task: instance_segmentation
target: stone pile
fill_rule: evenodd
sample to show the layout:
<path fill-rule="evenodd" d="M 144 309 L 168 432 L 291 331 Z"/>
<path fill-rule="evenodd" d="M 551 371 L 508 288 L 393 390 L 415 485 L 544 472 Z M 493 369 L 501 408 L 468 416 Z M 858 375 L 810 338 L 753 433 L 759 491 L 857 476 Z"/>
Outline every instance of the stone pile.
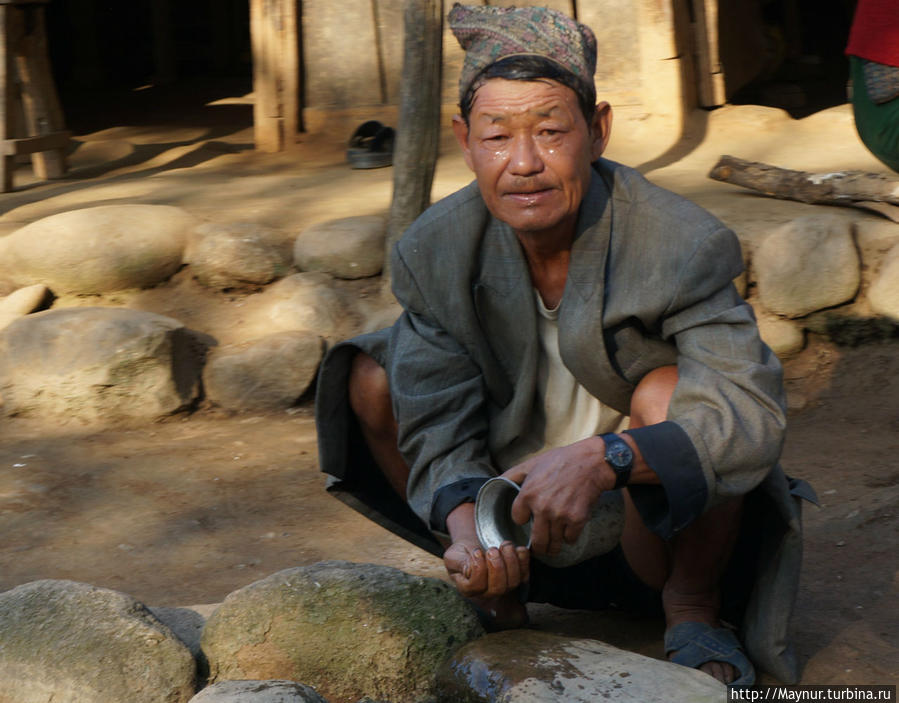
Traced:
<path fill-rule="evenodd" d="M 828 334 L 842 344 L 895 336 L 899 327 L 899 262 L 899 225 L 879 221 L 864 241 L 857 225 L 849 218 L 832 214 L 818 214 L 798 218 L 771 231 L 759 244 L 750 258 L 750 276 L 756 291 L 748 298 L 756 310 L 762 337 L 779 356 L 790 356 L 804 348 L 806 331 Z"/>
<path fill-rule="evenodd" d="M 7 703 L 287 703 L 575 703 L 599 700 L 650 703 L 700 703 L 725 700 L 725 687 L 703 673 L 614 648 L 599 641 L 523 630 L 485 635 L 473 610 L 447 582 L 410 575 L 390 567 L 342 562 L 323 562 L 280 572 L 233 592 L 204 620 L 198 608 L 148 608 L 126 594 L 75 582 L 44 580 L 23 585 L 0 594 L 0 702 Z"/>
<path fill-rule="evenodd" d="M 397 310 L 380 305 L 366 310 L 334 281 L 378 275 L 383 261 L 385 226 L 382 218 L 369 216 L 345 218 L 312 226 L 291 240 L 278 231 L 253 223 L 202 223 L 180 208 L 156 205 L 110 205 L 60 213 L 29 224 L 0 241 L 0 285 L 9 294 L 0 300 L 0 394 L 5 414 L 91 422 L 145 422 L 207 402 L 234 412 L 287 410 L 305 393 L 315 376 L 326 345 L 393 320 Z M 755 309 L 763 339 L 782 357 L 801 351 L 808 331 L 829 335 L 844 344 L 895 336 L 899 327 L 899 228 L 891 222 L 862 237 L 860 222 L 830 213 L 799 218 L 771 231 L 747 256 L 748 271 L 735 282 Z M 73 296 L 102 295 L 160 285 L 186 265 L 189 275 L 212 292 L 229 291 L 237 303 L 255 311 L 254 322 L 241 327 L 242 338 L 223 347 L 204 330 L 191 330 L 172 317 L 123 308 L 74 307 Z M 54 306 L 56 296 L 66 296 Z"/>
<path fill-rule="evenodd" d="M 144 422 L 197 406 L 203 397 L 216 406 L 239 412 L 285 410 L 296 403 L 314 379 L 327 342 L 351 335 L 358 327 L 358 317 L 334 283 L 334 277 L 372 276 L 380 272 L 386 233 L 383 219 L 373 217 L 352 218 L 316 228 L 295 247 L 275 230 L 251 223 L 203 224 L 180 208 L 154 205 L 111 205 L 60 213 L 35 222 L 0 240 L 0 281 L 10 293 L 0 300 L 0 391 L 4 414 L 96 423 Z M 259 321 L 248 327 L 245 340 L 223 347 L 202 331 L 187 329 L 179 320 L 145 311 L 103 307 L 52 307 L 57 296 L 95 296 L 160 285 L 186 265 L 193 279 L 214 291 L 230 290 L 254 299 Z M 330 257 L 314 254 L 329 242 L 336 255 Z"/>

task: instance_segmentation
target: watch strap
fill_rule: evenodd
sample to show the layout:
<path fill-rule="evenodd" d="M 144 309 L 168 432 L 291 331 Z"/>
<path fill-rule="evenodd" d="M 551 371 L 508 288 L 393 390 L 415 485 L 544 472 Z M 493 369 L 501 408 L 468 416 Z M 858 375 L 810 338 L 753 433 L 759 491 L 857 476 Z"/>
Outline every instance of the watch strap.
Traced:
<path fill-rule="evenodd" d="M 633 466 L 633 452 L 627 443 L 618 435 L 614 433 L 606 433 L 599 436 L 604 440 L 605 448 L 605 459 L 616 475 L 616 480 L 613 489 L 619 489 L 626 485 L 629 481 Z M 623 444 L 630 458 L 625 465 L 618 461 L 611 448 L 615 443 Z"/>

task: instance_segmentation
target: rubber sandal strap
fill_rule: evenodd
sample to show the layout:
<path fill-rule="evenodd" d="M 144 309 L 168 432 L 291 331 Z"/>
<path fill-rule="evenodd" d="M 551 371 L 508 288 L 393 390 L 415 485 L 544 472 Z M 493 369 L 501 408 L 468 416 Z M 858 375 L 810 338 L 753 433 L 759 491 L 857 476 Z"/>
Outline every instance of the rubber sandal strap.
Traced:
<path fill-rule="evenodd" d="M 741 675 L 728 686 L 752 686 L 755 681 L 755 672 L 738 639 L 731 630 L 724 628 L 714 628 L 704 623 L 686 622 L 674 626 L 666 631 L 664 639 L 665 652 L 670 661 L 692 668 L 697 668 L 703 664 L 714 661 L 731 664 Z"/>

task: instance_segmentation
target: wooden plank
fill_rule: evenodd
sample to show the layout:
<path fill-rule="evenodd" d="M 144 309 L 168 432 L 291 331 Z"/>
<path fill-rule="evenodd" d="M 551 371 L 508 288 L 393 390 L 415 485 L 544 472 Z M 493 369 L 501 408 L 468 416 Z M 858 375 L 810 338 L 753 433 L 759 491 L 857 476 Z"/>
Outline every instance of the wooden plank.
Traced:
<path fill-rule="evenodd" d="M 22 38 L 16 58 L 16 66 L 21 84 L 27 131 L 30 136 L 39 136 L 59 131 L 60 127 L 61 111 L 55 98 L 55 87 L 49 72 L 49 61 L 41 61 L 40 57 L 45 39 L 41 35 L 43 27 L 40 17 L 35 17 L 31 32 Z M 60 148 L 48 151 L 34 152 L 32 158 L 35 175 L 42 179 L 61 178 L 65 172 L 65 151 Z M 43 14 L 43 8 L 35 8 L 32 12 Z"/>
<path fill-rule="evenodd" d="M 717 0 L 693 0 L 694 24 L 694 53 L 697 72 L 698 96 L 700 105 L 706 107 L 715 107 L 725 104 L 724 77 L 721 67 L 717 45 Z"/>
<path fill-rule="evenodd" d="M 7 156 L 13 156 L 53 150 L 64 150 L 68 147 L 71 137 L 71 131 L 61 131 L 38 136 L 13 139 L 7 139 L 0 142 L 0 154 Z"/>
<path fill-rule="evenodd" d="M 303 0 L 303 46 L 306 81 L 304 88 L 307 107 L 318 109 L 341 109 L 380 105 L 382 101 L 377 42 L 371 0 Z M 389 37 L 385 33 L 384 41 L 402 42 L 400 28 L 394 27 Z"/>
<path fill-rule="evenodd" d="M 296 0 L 282 0 L 282 17 L 280 30 L 280 98 L 282 118 L 282 128 L 283 148 L 292 148 L 296 143 L 296 139 L 300 129 L 300 89 L 301 79 L 299 57 L 299 22 Z"/>
<path fill-rule="evenodd" d="M 13 94 L 15 90 L 15 84 L 13 57 L 13 49 L 11 39 L 10 15 L 13 11 L 4 5 L 0 5 L 0 139 L 5 140 L 12 137 L 13 111 L 14 107 Z M 12 155 L 2 155 L 0 159 L 0 191 L 7 192 L 12 190 L 15 162 Z"/>
<path fill-rule="evenodd" d="M 250 0 L 251 40 L 253 60 L 254 110 L 254 136 L 256 148 L 262 151 L 271 152 L 280 151 L 282 144 L 280 111 L 277 86 L 278 78 L 277 54 L 272 51 L 272 16 L 277 0 Z"/>

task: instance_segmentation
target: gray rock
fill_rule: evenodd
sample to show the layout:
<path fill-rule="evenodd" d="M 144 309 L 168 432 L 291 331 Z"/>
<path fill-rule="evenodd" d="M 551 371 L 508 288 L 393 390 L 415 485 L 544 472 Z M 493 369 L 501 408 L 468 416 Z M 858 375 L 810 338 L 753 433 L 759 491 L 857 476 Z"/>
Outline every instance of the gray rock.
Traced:
<path fill-rule="evenodd" d="M 170 277 L 181 266 L 187 231 L 196 224 L 195 218 L 179 208 L 169 206 L 128 204 L 103 206 L 59 213 L 31 223 L 5 238 L 0 246 L 0 273 L 20 285 L 43 283 L 57 293 L 96 294 L 131 288 L 151 287 Z"/>
<path fill-rule="evenodd" d="M 325 222 L 306 228 L 296 239 L 294 245 L 294 264 L 302 271 L 321 271 L 338 278 L 355 279 L 377 275 L 382 269 L 385 255 L 386 223 L 381 216 L 358 216 Z"/>
<path fill-rule="evenodd" d="M 317 693 L 313 688 L 297 682 L 281 680 L 266 680 L 238 681 L 222 681 L 206 688 L 191 699 L 190 703 L 328 703 L 326 699 Z"/>
<path fill-rule="evenodd" d="M 335 288 L 331 277 L 318 271 L 291 275 L 271 285 L 261 294 L 259 303 L 265 318 L 265 327 L 270 331 L 304 330 L 313 332 L 327 339 L 339 338 L 357 324 L 343 295 Z"/>
<path fill-rule="evenodd" d="M 803 327 L 794 321 L 762 313 L 758 317 L 758 326 L 761 338 L 779 358 L 786 358 L 799 352 L 805 347 L 805 333 Z"/>
<path fill-rule="evenodd" d="M 194 336 L 177 320 L 147 312 L 116 308 L 67 308 L 36 313 L 16 320 L 0 332 L 0 391 L 4 413 L 80 420 L 86 422 L 154 419 L 174 412 L 190 404 L 198 393 L 203 349 Z"/>
<path fill-rule="evenodd" d="M 289 244 L 274 230 L 260 225 L 249 223 L 215 224 L 207 223 L 195 228 L 191 233 L 185 260 L 191 267 L 192 274 L 201 284 L 218 289 L 253 287 L 266 284 L 289 273 L 292 267 Z"/>
<path fill-rule="evenodd" d="M 207 621 L 201 644 L 210 666 L 210 682 L 234 679 L 286 679 L 306 682 L 330 700 L 352 701 L 364 696 L 393 701 L 420 701 L 431 696 L 436 669 L 458 646 L 484 633 L 472 610 L 450 584 L 438 580 L 413 576 L 390 567 L 342 562 L 323 562 L 312 566 L 287 569 L 232 593 Z"/>
<path fill-rule="evenodd" d="M 217 405 L 233 411 L 253 411 L 282 410 L 291 407 L 308 388 L 314 378 L 323 355 L 323 339 L 316 334 L 306 331 L 288 331 L 274 334 L 238 345 L 214 349 L 203 371 L 203 381 L 207 397 Z"/>
<path fill-rule="evenodd" d="M 26 584 L 0 594 L 0 700 L 18 703 L 131 703 L 186 703 L 195 691 L 195 663 L 188 649 L 138 601 L 122 593 L 69 581 L 44 580 Z"/>
<path fill-rule="evenodd" d="M 851 224 L 848 220 L 832 215 L 812 215 L 799 218 L 777 229 L 762 241 L 753 258 L 760 298 L 765 307 L 776 314 L 794 318 L 851 300 L 858 290 L 861 278 L 859 257 L 852 237 Z"/>
<path fill-rule="evenodd" d="M 868 300 L 872 310 L 876 313 L 891 318 L 894 322 L 899 322 L 899 244 L 890 249 L 881 262 L 880 270 L 872 282 L 868 292 Z"/>
<path fill-rule="evenodd" d="M 722 703 L 727 694 L 725 686 L 703 672 L 625 651 L 596 640 L 571 638 L 543 632 L 519 630 L 491 634 L 464 646 L 439 670 L 437 682 L 438 702 L 450 703 L 593 703 L 597 701 L 655 703 Z"/>
<path fill-rule="evenodd" d="M 14 320 L 47 306 L 52 297 L 50 290 L 44 284 L 35 284 L 15 291 L 0 300 L 0 329 L 4 328 Z"/>

